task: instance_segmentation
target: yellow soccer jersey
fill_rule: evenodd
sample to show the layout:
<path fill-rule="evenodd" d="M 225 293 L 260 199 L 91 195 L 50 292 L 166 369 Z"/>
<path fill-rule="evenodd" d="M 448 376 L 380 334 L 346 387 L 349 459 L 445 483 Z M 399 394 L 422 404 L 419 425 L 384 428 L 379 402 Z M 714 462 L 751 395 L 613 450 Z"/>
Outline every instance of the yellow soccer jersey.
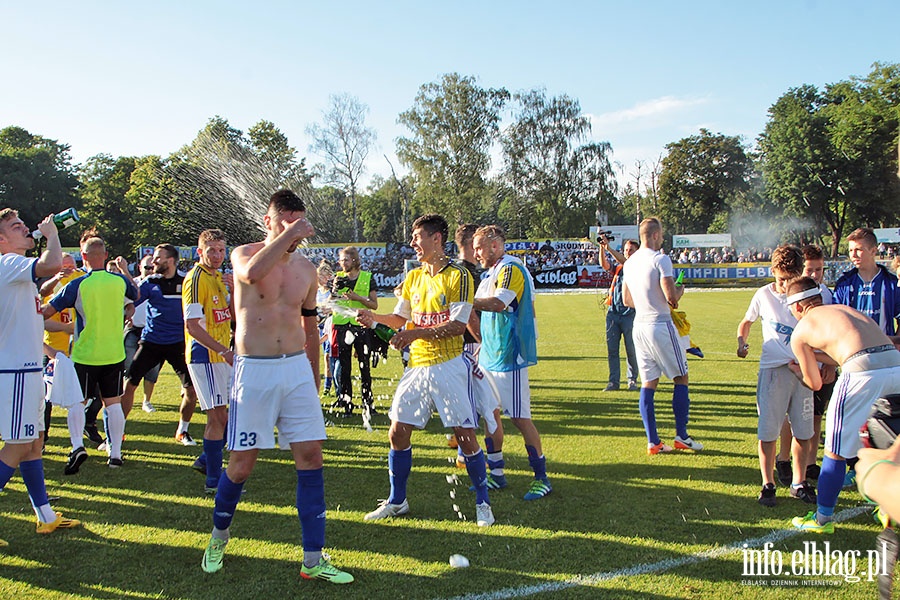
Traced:
<path fill-rule="evenodd" d="M 507 264 L 502 266 L 497 275 L 496 287 L 494 293 L 498 290 L 509 290 L 515 294 L 515 298 L 504 297 L 500 299 L 504 301 L 510 300 L 507 304 L 512 306 L 515 310 L 523 295 L 525 287 L 525 279 L 523 273 L 518 269 L 511 265 Z"/>
<path fill-rule="evenodd" d="M 398 307 L 400 314 L 408 310 L 408 314 L 401 314 L 412 322 L 416 328 L 436 327 L 455 319 L 467 322 L 474 296 L 472 277 L 466 268 L 451 262 L 433 277 L 422 267 L 410 271 L 403 284 L 400 303 Z M 433 340 L 416 339 L 411 345 L 409 367 L 428 366 L 445 362 L 461 355 L 463 348 L 463 335 Z"/>
<path fill-rule="evenodd" d="M 201 326 L 217 341 L 228 348 L 231 340 L 231 315 L 228 303 L 228 294 L 219 271 L 211 271 L 198 263 L 185 276 L 182 291 L 182 304 L 185 323 L 190 319 L 199 318 Z M 219 354 L 212 352 L 189 335 L 185 327 L 186 355 L 186 363 L 218 363 L 226 361 Z"/>
<path fill-rule="evenodd" d="M 71 348 L 71 337 L 68 333 L 62 332 L 51 332 L 44 330 L 44 342 L 55 350 L 64 352 L 69 357 Z M 54 288 L 50 296 L 54 295 L 68 283 L 87 274 L 84 270 L 76 268 L 72 272 L 61 279 Z M 48 320 L 65 324 L 74 322 L 75 314 L 74 308 L 69 308 L 58 312 Z"/>

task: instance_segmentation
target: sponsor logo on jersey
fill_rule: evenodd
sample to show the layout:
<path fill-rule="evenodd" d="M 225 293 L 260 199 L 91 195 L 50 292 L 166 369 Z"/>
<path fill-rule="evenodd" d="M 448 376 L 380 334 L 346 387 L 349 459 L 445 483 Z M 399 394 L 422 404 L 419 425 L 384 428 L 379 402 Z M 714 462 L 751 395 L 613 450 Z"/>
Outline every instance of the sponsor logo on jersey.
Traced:
<path fill-rule="evenodd" d="M 438 313 L 420 313 L 416 312 L 412 314 L 414 325 L 421 327 L 434 327 L 450 321 L 450 316 L 449 311 L 443 311 Z"/>
<path fill-rule="evenodd" d="M 231 319 L 230 308 L 226 308 L 224 309 L 214 309 L 213 314 L 214 322 L 217 324 L 222 323 Z"/>

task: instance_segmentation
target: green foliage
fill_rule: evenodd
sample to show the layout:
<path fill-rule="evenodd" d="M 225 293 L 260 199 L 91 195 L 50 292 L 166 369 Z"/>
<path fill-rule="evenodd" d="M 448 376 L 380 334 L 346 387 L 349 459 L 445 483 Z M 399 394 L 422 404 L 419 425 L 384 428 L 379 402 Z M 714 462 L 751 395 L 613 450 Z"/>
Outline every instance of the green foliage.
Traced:
<path fill-rule="evenodd" d="M 367 194 L 359 197 L 359 212 L 360 220 L 363 224 L 363 240 L 377 242 L 407 242 L 403 226 L 403 199 L 397 180 L 392 178 L 386 180 L 376 175 L 369 186 Z"/>
<path fill-rule="evenodd" d="M 69 207 L 81 208 L 77 194 L 78 180 L 70 161 L 69 146 L 31 133 L 20 127 L 10 126 L 0 130 L 0 205 L 17 209 L 21 218 L 32 229 L 49 214 L 59 212 Z M 78 240 L 78 233 L 74 231 L 65 231 L 60 233 L 65 245 L 69 245 Z"/>
<path fill-rule="evenodd" d="M 732 207 L 739 204 L 749 191 L 752 162 L 746 154 L 738 137 L 712 133 L 702 128 L 699 134 L 666 145 L 668 153 L 663 159 L 660 177 L 659 211 L 670 233 L 677 234 L 707 232 L 715 221 L 719 222 L 717 228 L 721 227 Z"/>
<path fill-rule="evenodd" d="M 79 172 L 81 198 L 83 205 L 81 230 L 94 226 L 106 242 L 111 257 L 119 255 L 130 257 L 135 249 L 134 246 L 136 221 L 134 207 L 129 203 L 127 196 L 132 185 L 131 178 L 136 166 L 136 159 L 132 157 L 122 157 L 115 159 L 107 154 L 100 154 L 88 159 Z"/>
<path fill-rule="evenodd" d="M 414 106 L 399 115 L 398 122 L 410 130 L 411 136 L 397 139 L 397 154 L 401 161 L 411 169 L 416 186 L 415 193 L 423 211 L 442 213 L 452 223 L 479 222 L 494 203 L 493 189 L 486 181 L 491 165 L 490 151 L 499 134 L 500 111 L 510 97 L 506 89 L 485 89 L 477 85 L 475 78 L 452 73 L 444 75 L 440 81 L 422 85 L 417 95 Z"/>
<path fill-rule="evenodd" d="M 791 89 L 769 109 L 769 120 L 759 142 L 768 195 L 789 213 L 807 220 L 810 229 L 820 232 L 827 230 L 832 240 L 832 253 L 837 252 L 839 242 L 846 230 L 865 224 L 876 226 L 892 223 L 900 207 L 900 184 L 897 179 L 898 101 L 900 85 L 900 64 L 883 65 L 876 63 L 868 77 L 829 85 L 823 93 L 810 84 Z"/>
<path fill-rule="evenodd" d="M 617 201 L 615 197 L 616 186 L 608 156 L 612 148 L 607 142 L 578 144 L 590 134 L 590 121 L 581 111 L 579 102 L 564 95 L 547 99 L 544 89 L 514 95 L 517 108 L 514 123 L 502 134 L 505 165 L 504 178 L 512 193 L 505 195 L 500 215 L 511 220 L 512 230 L 526 231 L 528 236 L 537 238 L 583 236 L 590 225 L 595 223 L 595 212 L 610 213 Z M 527 224 L 521 221 L 527 216 Z"/>

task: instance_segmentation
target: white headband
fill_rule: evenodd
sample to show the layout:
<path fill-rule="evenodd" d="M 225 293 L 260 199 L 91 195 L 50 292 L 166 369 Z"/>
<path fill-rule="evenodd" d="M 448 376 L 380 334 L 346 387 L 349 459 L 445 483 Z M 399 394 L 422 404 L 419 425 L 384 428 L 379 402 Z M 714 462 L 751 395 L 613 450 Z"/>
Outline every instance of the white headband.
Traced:
<path fill-rule="evenodd" d="M 817 296 L 821 296 L 821 290 L 817 287 L 798 292 L 794 294 L 787 297 L 786 302 L 789 306 L 803 300 Z"/>

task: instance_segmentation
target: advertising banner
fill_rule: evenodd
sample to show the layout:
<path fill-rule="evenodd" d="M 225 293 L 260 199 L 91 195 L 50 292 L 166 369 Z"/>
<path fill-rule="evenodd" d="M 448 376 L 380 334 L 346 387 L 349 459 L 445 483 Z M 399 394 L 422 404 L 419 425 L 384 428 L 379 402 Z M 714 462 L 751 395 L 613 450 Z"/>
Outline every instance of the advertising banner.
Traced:
<path fill-rule="evenodd" d="M 878 228 L 873 230 L 877 238 L 878 242 L 885 243 L 900 243 L 900 228 Z"/>
<path fill-rule="evenodd" d="M 730 233 L 722 234 L 702 234 L 680 235 L 673 235 L 673 248 L 721 247 L 732 247 L 732 237 Z"/>

